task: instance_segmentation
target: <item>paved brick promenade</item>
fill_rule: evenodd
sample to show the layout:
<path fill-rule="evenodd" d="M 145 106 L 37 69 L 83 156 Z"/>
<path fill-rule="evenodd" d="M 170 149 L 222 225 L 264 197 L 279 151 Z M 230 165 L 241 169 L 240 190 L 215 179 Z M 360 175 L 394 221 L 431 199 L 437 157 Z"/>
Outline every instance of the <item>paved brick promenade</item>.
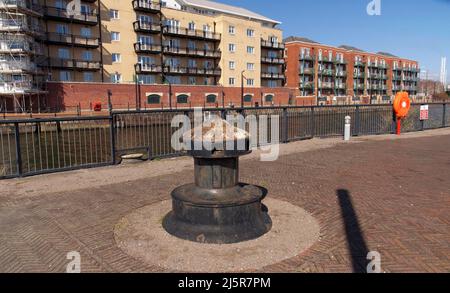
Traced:
<path fill-rule="evenodd" d="M 262 271 L 287 272 L 348 272 L 365 270 L 367 252 L 377 250 L 381 255 L 382 270 L 388 272 L 450 272 L 450 135 L 445 135 L 395 140 L 372 140 L 351 144 L 339 144 L 330 148 L 283 156 L 277 162 L 265 163 L 254 160 L 242 161 L 241 176 L 244 181 L 263 185 L 269 189 L 269 196 L 301 206 L 314 215 L 321 223 L 321 239 L 307 251 L 294 258 L 266 267 Z M 84 189 L 82 182 L 78 191 L 51 193 L 51 187 L 46 194 L 15 199 L 13 195 L 0 197 L 0 272 L 64 272 L 67 264 L 66 254 L 70 251 L 80 251 L 82 260 L 82 272 L 139 272 L 166 271 L 159 267 L 150 267 L 126 255 L 116 247 L 113 237 L 113 227 L 120 218 L 137 208 L 163 200 L 168 199 L 170 190 L 179 185 L 192 181 L 192 173 L 184 171 L 167 175 L 101 187 Z M 71 173 L 66 173 L 67 181 L 71 180 Z M 89 171 L 94 177 L 97 170 L 89 170 Z"/>

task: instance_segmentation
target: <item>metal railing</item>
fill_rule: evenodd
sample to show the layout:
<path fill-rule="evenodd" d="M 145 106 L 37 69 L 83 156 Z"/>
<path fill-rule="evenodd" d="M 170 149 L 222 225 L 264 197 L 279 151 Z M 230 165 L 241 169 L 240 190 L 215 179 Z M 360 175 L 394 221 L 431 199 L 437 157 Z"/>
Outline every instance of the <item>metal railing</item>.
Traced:
<path fill-rule="evenodd" d="M 193 108 L 180 109 L 110 112 L 109 116 L 32 119 L 8 120 L 0 120 L 0 178 L 11 178 L 100 166 L 113 165 L 119 160 L 118 156 L 131 150 L 141 150 L 148 154 L 149 159 L 183 155 L 184 152 L 176 151 L 171 144 L 172 135 L 179 129 L 171 127 L 173 117 L 180 114 L 189 116 L 193 122 Z M 283 143 L 316 137 L 329 137 L 342 136 L 344 132 L 344 118 L 349 115 L 352 119 L 352 136 L 358 136 L 394 133 L 396 125 L 391 105 L 344 105 L 340 106 L 303 106 L 236 108 L 209 108 L 203 110 L 223 117 L 239 113 L 244 116 L 253 115 L 258 119 L 263 115 L 268 115 L 269 119 L 266 132 L 258 135 L 264 135 L 268 144 L 272 142 L 270 115 L 278 115 L 280 142 Z M 446 127 L 450 127 L 450 103 L 430 103 L 429 108 L 429 120 L 420 120 L 420 104 L 413 104 L 409 115 L 402 123 L 402 131 L 407 132 Z"/>

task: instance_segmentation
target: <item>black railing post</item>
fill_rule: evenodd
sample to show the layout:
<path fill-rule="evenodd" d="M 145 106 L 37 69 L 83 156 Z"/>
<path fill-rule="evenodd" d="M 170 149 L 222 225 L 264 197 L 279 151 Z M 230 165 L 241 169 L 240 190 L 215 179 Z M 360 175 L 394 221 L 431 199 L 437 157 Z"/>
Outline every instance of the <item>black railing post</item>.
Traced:
<path fill-rule="evenodd" d="M 19 123 L 15 122 L 17 123 L 14 123 L 15 131 L 16 157 L 16 159 L 17 173 L 19 177 L 23 175 L 22 166 L 21 148 L 20 143 L 20 134 Z"/>
<path fill-rule="evenodd" d="M 354 134 L 355 136 L 359 136 L 360 134 L 360 121 L 361 123 L 360 116 L 360 106 L 358 105 L 356 105 L 355 114 L 355 129 Z"/>
<path fill-rule="evenodd" d="M 311 127 L 311 138 L 314 138 L 315 134 L 315 113 L 314 109 L 315 110 L 314 106 L 311 106 L 311 115 L 310 117 L 311 121 L 310 120 Z"/>
<path fill-rule="evenodd" d="M 444 101 L 443 106 L 443 111 L 442 122 L 442 126 L 443 128 L 446 127 L 446 105 L 447 105 Z"/>
<path fill-rule="evenodd" d="M 112 165 L 116 165 L 116 155 L 115 136 L 115 122 L 114 115 L 111 111 L 110 114 L 109 120 L 110 124 L 110 135 L 111 151 L 112 161 Z"/>
<path fill-rule="evenodd" d="M 282 137 L 282 141 L 283 143 L 287 143 L 288 141 L 288 117 L 287 108 L 283 108 L 282 111 L 282 132 L 283 130 Z"/>

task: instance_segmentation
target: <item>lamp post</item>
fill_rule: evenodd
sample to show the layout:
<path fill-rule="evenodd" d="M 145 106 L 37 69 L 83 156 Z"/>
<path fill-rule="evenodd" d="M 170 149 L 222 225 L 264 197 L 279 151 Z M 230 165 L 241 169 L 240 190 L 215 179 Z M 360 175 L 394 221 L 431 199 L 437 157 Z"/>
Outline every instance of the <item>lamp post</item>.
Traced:
<path fill-rule="evenodd" d="M 241 73 L 241 108 L 244 108 L 244 79 L 246 80 L 245 76 L 244 75 L 245 71 L 244 69 Z"/>
<path fill-rule="evenodd" d="M 167 82 L 167 83 L 169 87 L 169 108 L 172 109 L 172 84 L 169 80 L 165 74 L 163 74 L 163 83 Z"/>

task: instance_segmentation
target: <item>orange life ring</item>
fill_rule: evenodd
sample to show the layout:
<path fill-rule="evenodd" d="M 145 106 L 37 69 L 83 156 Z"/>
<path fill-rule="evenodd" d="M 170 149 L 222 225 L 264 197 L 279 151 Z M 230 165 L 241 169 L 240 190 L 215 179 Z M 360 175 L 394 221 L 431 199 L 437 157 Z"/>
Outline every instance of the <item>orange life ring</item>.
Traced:
<path fill-rule="evenodd" d="M 406 117 L 410 109 L 410 101 L 409 96 L 407 92 L 401 92 L 397 93 L 393 103 L 394 110 L 396 114 L 396 116 L 401 118 Z"/>

